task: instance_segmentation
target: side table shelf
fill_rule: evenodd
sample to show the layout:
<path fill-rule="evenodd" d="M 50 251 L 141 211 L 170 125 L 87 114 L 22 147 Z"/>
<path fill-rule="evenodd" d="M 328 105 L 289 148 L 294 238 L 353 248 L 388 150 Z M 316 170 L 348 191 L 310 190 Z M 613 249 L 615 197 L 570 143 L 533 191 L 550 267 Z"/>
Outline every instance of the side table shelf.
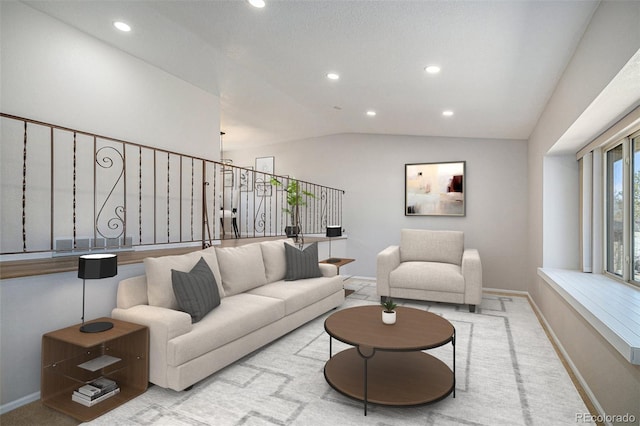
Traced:
<path fill-rule="evenodd" d="M 82 421 L 89 421 L 147 391 L 149 363 L 148 357 L 149 345 L 149 332 L 148 327 L 109 318 L 101 318 L 94 321 L 110 321 L 115 325 L 112 329 L 98 333 L 84 333 L 79 330 L 80 324 L 47 333 L 42 338 L 41 389 L 41 400 L 46 405 Z M 119 393 L 91 407 L 72 401 L 72 393 L 81 386 L 100 377 L 106 377 L 116 382 L 120 389 Z M 91 361 L 98 362 L 97 368 L 87 368 L 87 363 Z M 104 359 L 109 359 L 103 367 L 98 363 Z"/>

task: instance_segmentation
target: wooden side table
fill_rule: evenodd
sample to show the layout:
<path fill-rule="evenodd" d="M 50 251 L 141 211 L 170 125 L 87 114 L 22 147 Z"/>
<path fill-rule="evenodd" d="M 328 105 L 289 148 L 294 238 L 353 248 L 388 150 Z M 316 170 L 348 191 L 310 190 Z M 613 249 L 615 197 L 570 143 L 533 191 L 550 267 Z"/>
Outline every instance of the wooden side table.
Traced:
<path fill-rule="evenodd" d="M 336 265 L 338 275 L 340 272 L 340 267 L 348 264 L 355 261 L 355 259 L 345 258 L 328 258 L 330 259 L 325 259 L 319 262 L 319 263 L 330 264 Z"/>
<path fill-rule="evenodd" d="M 71 416 L 82 421 L 89 421 L 138 396 L 146 391 L 148 384 L 149 358 L 149 329 L 145 326 L 109 318 L 100 318 L 93 321 L 110 321 L 115 325 L 112 329 L 98 333 L 84 333 L 79 330 L 81 324 L 43 334 L 42 340 L 41 389 L 41 400 L 45 405 Z M 90 407 L 85 406 L 72 400 L 72 393 L 81 386 L 101 377 L 105 377 L 115 381 L 121 389 L 119 393 Z M 79 366 L 88 361 L 106 359 L 110 360 L 109 364 L 94 371 Z"/>

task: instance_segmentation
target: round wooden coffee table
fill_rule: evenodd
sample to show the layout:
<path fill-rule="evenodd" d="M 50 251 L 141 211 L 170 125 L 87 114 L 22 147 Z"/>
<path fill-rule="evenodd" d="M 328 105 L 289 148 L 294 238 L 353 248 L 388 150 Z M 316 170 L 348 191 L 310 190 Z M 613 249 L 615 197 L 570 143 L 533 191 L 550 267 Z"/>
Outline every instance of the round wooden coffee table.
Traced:
<path fill-rule="evenodd" d="M 344 309 L 336 312 L 325 320 L 325 330 L 330 335 L 329 359 L 325 365 L 324 372 L 325 378 L 331 387 L 344 395 L 364 402 L 364 414 L 367 415 L 367 403 L 397 406 L 411 406 L 436 402 L 452 394 L 455 398 L 455 329 L 449 321 L 435 314 L 417 309 L 398 306 L 396 323 L 392 325 L 383 324 L 381 317 L 382 306 L 370 305 Z M 442 346 L 450 342 L 453 347 L 453 370 L 440 360 L 422 351 Z M 336 354 L 332 354 L 332 338 L 354 346 Z"/>

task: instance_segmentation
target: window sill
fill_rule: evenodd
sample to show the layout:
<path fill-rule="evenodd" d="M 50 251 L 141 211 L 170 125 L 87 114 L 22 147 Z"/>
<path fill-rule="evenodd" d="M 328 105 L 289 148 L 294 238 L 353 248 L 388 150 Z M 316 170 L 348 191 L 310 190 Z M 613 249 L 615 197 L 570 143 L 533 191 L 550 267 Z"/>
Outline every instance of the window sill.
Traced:
<path fill-rule="evenodd" d="M 640 365 L 640 290 L 619 282 L 600 274 L 585 273 L 577 271 L 548 268 L 538 268 L 538 274 L 554 289 L 627 360 L 633 365 Z"/>

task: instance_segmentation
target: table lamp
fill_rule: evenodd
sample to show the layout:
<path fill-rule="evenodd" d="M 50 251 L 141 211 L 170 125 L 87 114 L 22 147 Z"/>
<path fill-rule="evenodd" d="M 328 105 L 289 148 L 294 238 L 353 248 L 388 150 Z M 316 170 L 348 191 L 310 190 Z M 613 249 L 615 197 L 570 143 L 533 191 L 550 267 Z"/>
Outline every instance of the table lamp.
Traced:
<path fill-rule="evenodd" d="M 78 278 L 83 278 L 83 293 L 82 316 L 82 325 L 80 328 L 80 332 L 91 333 L 102 332 L 111 329 L 114 323 L 108 322 L 95 322 L 84 325 L 85 297 L 85 279 L 101 279 L 111 277 L 117 275 L 117 256 L 114 254 L 87 254 L 79 257 L 78 272 Z"/>
<path fill-rule="evenodd" d="M 331 242 L 332 238 L 339 237 L 342 235 L 342 230 L 341 225 L 334 225 L 330 226 L 327 226 L 326 231 L 326 235 L 329 239 L 330 246 L 329 247 L 329 259 L 326 260 L 327 263 L 336 263 L 340 262 L 340 259 L 331 257 Z"/>

